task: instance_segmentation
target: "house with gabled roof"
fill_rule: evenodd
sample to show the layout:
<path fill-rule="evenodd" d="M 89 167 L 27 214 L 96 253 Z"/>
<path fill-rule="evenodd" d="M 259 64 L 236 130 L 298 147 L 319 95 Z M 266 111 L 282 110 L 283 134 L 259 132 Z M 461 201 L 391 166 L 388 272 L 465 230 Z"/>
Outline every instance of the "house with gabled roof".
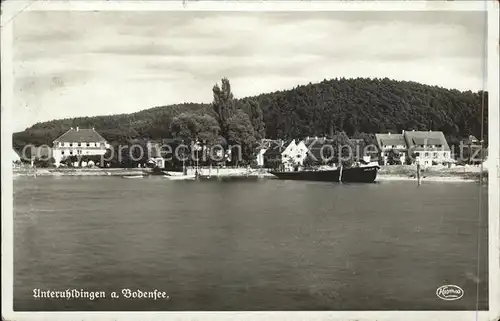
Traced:
<path fill-rule="evenodd" d="M 292 139 L 287 141 L 281 140 L 273 141 L 269 141 L 269 147 L 265 146 L 263 147 L 267 148 L 263 154 L 264 161 L 267 165 L 265 166 L 275 166 L 279 163 L 282 170 L 288 171 L 292 171 L 295 167 L 303 165 L 303 163 L 307 155 L 307 148 L 304 142 Z"/>
<path fill-rule="evenodd" d="M 401 157 L 400 159 L 402 164 L 404 164 L 406 160 L 406 156 L 408 153 L 408 147 L 404 135 L 404 130 L 402 134 L 395 133 L 391 133 L 383 134 L 381 133 L 375 134 L 376 139 L 380 153 L 380 158 L 383 162 L 384 165 L 387 165 L 389 153 L 393 152 L 398 153 Z"/>
<path fill-rule="evenodd" d="M 442 131 L 407 131 L 403 134 L 408 147 L 408 154 L 416 157 L 415 161 L 417 161 L 424 166 L 428 166 L 449 163 L 453 162 L 451 155 L 451 150 Z"/>
<path fill-rule="evenodd" d="M 417 161 L 424 166 L 428 166 L 449 163 L 453 162 L 451 155 L 451 151 L 442 131 L 413 131 L 404 131 L 400 134 L 394 134 L 390 133 L 384 134 L 375 134 L 381 158 L 385 166 L 387 164 L 389 153 L 395 152 L 401 155 L 401 163 L 404 164 L 408 156 L 413 163 Z"/>
<path fill-rule="evenodd" d="M 61 161 L 69 157 L 74 156 L 80 157 L 85 156 L 89 156 L 104 155 L 109 147 L 108 143 L 94 128 L 90 129 L 81 129 L 77 127 L 75 128 L 71 128 L 53 142 L 52 157 L 54 158 L 56 166 L 60 165 Z"/>

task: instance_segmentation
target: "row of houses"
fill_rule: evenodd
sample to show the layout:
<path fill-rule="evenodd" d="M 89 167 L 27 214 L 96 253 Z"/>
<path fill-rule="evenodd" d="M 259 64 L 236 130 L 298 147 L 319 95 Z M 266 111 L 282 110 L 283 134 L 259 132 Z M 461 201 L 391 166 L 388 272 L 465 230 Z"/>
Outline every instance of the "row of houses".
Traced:
<path fill-rule="evenodd" d="M 389 154 L 395 152 L 399 154 L 402 164 L 406 163 L 406 158 L 412 156 L 412 158 L 419 161 L 422 165 L 427 166 L 449 163 L 455 162 L 451 156 L 451 150 L 445 138 L 444 134 L 440 131 L 402 131 L 401 135 L 389 133 L 385 134 L 377 134 L 375 135 L 380 152 L 380 157 L 385 165 L 388 161 Z"/>
<path fill-rule="evenodd" d="M 410 156 L 412 162 L 417 161 L 425 166 L 429 166 L 454 162 L 449 145 L 441 131 L 404 131 L 400 133 L 379 133 L 375 135 L 377 145 L 370 149 L 366 147 L 364 140 L 360 139 L 350 139 L 351 145 L 355 147 L 355 160 L 366 162 L 376 160 L 383 164 L 388 164 L 391 155 L 397 154 L 400 163 L 405 164 Z M 277 140 L 263 139 L 256 153 L 256 162 L 258 166 L 266 167 L 270 163 L 279 164 L 286 170 L 290 170 L 297 166 L 303 166 L 308 155 L 312 155 L 316 160 L 324 158 L 324 146 L 331 142 L 327 137 L 306 137 L 305 139 Z M 55 161 L 55 165 L 59 166 L 64 159 L 73 156 L 94 156 L 104 155 L 110 146 L 108 142 L 94 129 L 81 129 L 77 127 L 69 130 L 54 141 L 51 154 Z M 160 144 L 156 142 L 148 142 L 148 150 L 153 151 L 152 160 L 161 168 L 165 163 L 160 154 L 155 148 Z M 475 137 L 470 136 L 469 141 L 476 144 L 480 143 Z M 163 145 L 170 145 L 176 142 L 162 141 Z M 226 154 L 226 158 L 231 156 Z"/>
<path fill-rule="evenodd" d="M 256 161 L 258 166 L 275 166 L 278 162 L 283 170 L 292 170 L 297 166 L 303 166 L 308 156 L 320 162 L 331 157 L 334 152 L 332 148 L 336 145 L 333 141 L 326 137 L 306 137 L 304 140 L 292 139 L 288 141 L 280 140 L 263 140 L 258 148 L 256 156 Z M 350 145 L 353 146 L 352 155 L 355 160 L 360 161 L 369 162 L 373 158 L 371 154 L 377 153 L 376 149 L 364 154 L 365 141 L 361 139 L 350 139 Z"/>
<path fill-rule="evenodd" d="M 384 165 L 391 164 L 390 159 L 391 156 L 397 155 L 398 159 L 397 163 L 403 164 L 419 162 L 422 166 L 428 166 L 450 164 L 455 162 L 449 145 L 441 131 L 416 131 L 403 131 L 399 134 L 389 133 L 379 133 L 375 134 L 377 146 L 366 146 L 364 140 L 360 139 L 350 139 L 351 145 L 354 146 L 354 156 L 358 161 L 362 160 L 366 162 L 373 161 L 377 161 Z M 316 137 L 312 138 L 308 138 L 299 141 L 294 139 L 289 141 L 275 140 L 266 140 L 262 142 L 261 146 L 257 152 L 257 164 L 264 167 L 271 160 L 279 159 L 284 169 L 290 169 L 297 165 L 303 165 L 304 161 L 308 155 L 313 155 L 315 159 L 321 159 L 320 152 L 324 145 L 328 144 L 329 140 L 325 137 L 321 138 Z M 468 140 L 470 144 L 479 144 L 479 141 L 474 136 L 470 136 Z M 312 148 L 310 146 L 311 142 L 315 142 Z"/>

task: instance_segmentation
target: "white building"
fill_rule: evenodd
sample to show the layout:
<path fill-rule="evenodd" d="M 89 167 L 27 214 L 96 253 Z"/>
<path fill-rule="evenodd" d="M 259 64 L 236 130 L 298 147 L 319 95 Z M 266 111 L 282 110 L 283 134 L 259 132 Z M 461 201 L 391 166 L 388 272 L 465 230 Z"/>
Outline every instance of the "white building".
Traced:
<path fill-rule="evenodd" d="M 278 145 L 280 141 L 268 139 L 262 139 L 258 148 L 257 147 L 256 160 L 257 166 L 263 167 L 265 164 L 265 155 L 268 150 L 274 146 L 272 145 Z"/>
<path fill-rule="evenodd" d="M 404 132 L 401 134 L 390 134 L 392 133 L 384 134 L 375 134 L 376 139 L 379 147 L 380 153 L 380 157 L 382 160 L 384 165 L 387 165 L 388 161 L 388 157 L 391 152 L 393 152 L 400 155 L 400 159 L 401 164 L 405 164 L 406 158 L 408 151 L 406 140 L 405 142 Z"/>
<path fill-rule="evenodd" d="M 442 131 L 407 131 L 403 133 L 407 143 L 409 156 L 414 155 L 421 165 L 426 166 L 441 165 L 454 162 L 451 156 L 451 151 Z"/>
<path fill-rule="evenodd" d="M 304 141 L 300 141 L 297 145 L 296 152 L 296 157 L 295 155 L 296 161 L 297 163 L 302 166 L 308 154 L 309 150 Z"/>
<path fill-rule="evenodd" d="M 59 166 L 61 162 L 68 157 L 75 156 L 79 157 L 86 156 L 104 155 L 109 147 L 108 142 L 98 133 L 93 129 L 81 129 L 77 126 L 76 129 L 72 128 L 55 140 L 54 140 L 53 144 L 52 157 L 54 158 L 56 166 Z"/>
<path fill-rule="evenodd" d="M 417 160 L 421 165 L 426 166 L 440 165 L 454 162 L 451 156 L 451 151 L 443 133 L 440 131 L 403 131 L 402 134 L 375 134 L 378 143 L 384 165 L 386 165 L 388 160 L 388 156 L 391 151 L 398 153 L 401 157 L 400 160 L 403 165 L 406 161 L 406 157 L 410 157 L 410 161 L 414 164 Z"/>
<path fill-rule="evenodd" d="M 284 169 L 292 171 L 297 165 L 302 166 L 307 155 L 308 151 L 306 144 L 302 141 L 298 143 L 294 139 L 286 146 L 281 155 L 282 162 Z"/>

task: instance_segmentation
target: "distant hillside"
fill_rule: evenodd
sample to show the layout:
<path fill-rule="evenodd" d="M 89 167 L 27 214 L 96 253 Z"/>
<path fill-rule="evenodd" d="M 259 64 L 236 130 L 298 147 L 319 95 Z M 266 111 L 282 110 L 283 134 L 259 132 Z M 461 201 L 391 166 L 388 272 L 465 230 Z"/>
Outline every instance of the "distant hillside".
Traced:
<path fill-rule="evenodd" d="M 444 132 L 447 138 L 452 143 L 471 134 L 480 137 L 481 127 L 481 93 L 463 92 L 411 82 L 397 81 L 386 79 L 341 79 L 323 80 L 319 83 L 299 86 L 289 90 L 263 94 L 238 100 L 236 104 L 244 109 L 249 100 L 257 101 L 263 111 L 267 138 L 284 138 L 326 135 L 332 131 L 344 131 L 350 136 L 360 132 L 370 133 L 383 132 L 400 132 L 404 130 L 439 130 Z M 131 138 L 144 137 L 154 139 L 171 136 L 169 131 L 171 120 L 182 112 L 203 113 L 213 113 L 210 104 L 179 104 L 153 108 L 130 114 L 78 118 L 55 120 L 36 124 L 22 132 L 14 133 L 14 146 L 18 148 L 28 143 L 35 144 L 50 144 L 56 138 L 71 127 L 94 128 L 110 141 L 123 142 Z M 487 133 L 487 108 L 485 108 L 485 136 Z M 487 92 L 484 100 L 487 107 Z"/>

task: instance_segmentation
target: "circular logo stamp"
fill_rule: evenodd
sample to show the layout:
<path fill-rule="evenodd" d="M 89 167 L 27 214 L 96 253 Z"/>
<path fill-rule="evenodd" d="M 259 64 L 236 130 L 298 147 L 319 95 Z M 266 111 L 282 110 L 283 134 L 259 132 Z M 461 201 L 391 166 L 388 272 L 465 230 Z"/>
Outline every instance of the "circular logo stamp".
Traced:
<path fill-rule="evenodd" d="M 463 288 L 462 290 L 459 286 L 453 285 L 443 285 L 436 290 L 436 294 L 439 299 L 450 301 L 457 300 L 463 297 L 464 293 Z"/>

